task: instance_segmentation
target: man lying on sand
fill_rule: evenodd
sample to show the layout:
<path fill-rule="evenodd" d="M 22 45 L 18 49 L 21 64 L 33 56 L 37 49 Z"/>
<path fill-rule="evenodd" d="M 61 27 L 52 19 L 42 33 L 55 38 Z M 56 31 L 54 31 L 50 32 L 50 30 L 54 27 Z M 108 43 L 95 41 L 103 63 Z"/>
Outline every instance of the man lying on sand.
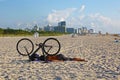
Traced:
<path fill-rule="evenodd" d="M 39 55 L 35 53 L 29 56 L 29 58 L 30 61 L 85 61 L 86 63 L 86 60 L 85 59 L 77 58 L 70 58 L 66 57 L 62 54 L 58 54 L 53 56 L 49 56 L 49 55 L 45 57 L 44 56 L 44 55 L 39 56 Z"/>

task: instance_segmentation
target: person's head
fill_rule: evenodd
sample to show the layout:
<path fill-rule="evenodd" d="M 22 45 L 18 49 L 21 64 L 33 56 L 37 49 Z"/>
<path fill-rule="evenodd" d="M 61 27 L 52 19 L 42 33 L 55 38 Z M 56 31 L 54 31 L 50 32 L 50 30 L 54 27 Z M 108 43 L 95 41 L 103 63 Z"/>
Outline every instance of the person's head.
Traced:
<path fill-rule="evenodd" d="M 117 38 L 113 38 L 116 40 L 117 40 Z"/>

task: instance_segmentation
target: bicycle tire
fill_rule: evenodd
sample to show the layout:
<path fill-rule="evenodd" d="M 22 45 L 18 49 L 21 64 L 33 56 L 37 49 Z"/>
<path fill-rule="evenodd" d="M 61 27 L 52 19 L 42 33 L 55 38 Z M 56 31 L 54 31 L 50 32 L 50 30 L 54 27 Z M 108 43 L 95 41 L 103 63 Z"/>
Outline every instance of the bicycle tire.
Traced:
<path fill-rule="evenodd" d="M 43 48 L 42 48 L 44 52 L 48 55 L 52 56 L 58 54 L 61 48 L 61 45 L 59 41 L 55 38 L 49 38 L 45 40 L 43 44 Z M 51 48 L 46 48 L 49 46 L 51 46 Z M 54 47 L 54 45 L 55 45 L 55 46 Z M 52 50 L 52 48 L 53 48 L 53 49 Z"/>
<path fill-rule="evenodd" d="M 26 38 L 24 38 L 20 39 L 17 43 L 16 48 L 19 54 L 24 56 L 28 56 L 29 55 L 33 52 L 34 48 L 34 44 L 33 43 L 30 39 Z"/>

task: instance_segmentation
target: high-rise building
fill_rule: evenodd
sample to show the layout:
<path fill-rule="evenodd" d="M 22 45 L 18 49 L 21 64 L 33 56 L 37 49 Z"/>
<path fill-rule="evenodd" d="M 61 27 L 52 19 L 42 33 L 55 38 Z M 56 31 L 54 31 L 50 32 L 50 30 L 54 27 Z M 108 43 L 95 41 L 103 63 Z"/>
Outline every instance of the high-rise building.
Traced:
<path fill-rule="evenodd" d="M 54 27 L 54 31 L 59 32 L 65 33 L 66 31 L 66 22 L 64 21 L 62 21 L 58 23 L 58 26 Z"/>
<path fill-rule="evenodd" d="M 77 34 L 78 33 L 78 29 L 75 29 L 75 32 L 73 33 Z"/>
<path fill-rule="evenodd" d="M 81 29 L 81 33 L 84 35 L 88 33 L 87 27 L 82 27 Z"/>
<path fill-rule="evenodd" d="M 44 27 L 44 31 L 53 31 L 53 27 L 54 26 L 48 25 Z"/>
<path fill-rule="evenodd" d="M 89 29 L 88 32 L 90 34 L 94 33 L 94 30 L 93 29 Z"/>
<path fill-rule="evenodd" d="M 67 33 L 74 33 L 75 32 L 74 28 L 66 28 Z"/>
<path fill-rule="evenodd" d="M 78 28 L 78 34 L 82 34 L 82 29 L 80 28 Z"/>
<path fill-rule="evenodd" d="M 58 23 L 58 26 L 65 27 L 66 26 L 66 22 L 64 21 L 62 21 Z"/>
<path fill-rule="evenodd" d="M 32 30 L 34 31 L 38 31 L 39 29 L 37 25 L 35 25 Z"/>
<path fill-rule="evenodd" d="M 65 31 L 65 27 L 56 26 L 55 28 L 54 26 L 54 31 L 56 32 L 60 32 L 64 33 Z"/>

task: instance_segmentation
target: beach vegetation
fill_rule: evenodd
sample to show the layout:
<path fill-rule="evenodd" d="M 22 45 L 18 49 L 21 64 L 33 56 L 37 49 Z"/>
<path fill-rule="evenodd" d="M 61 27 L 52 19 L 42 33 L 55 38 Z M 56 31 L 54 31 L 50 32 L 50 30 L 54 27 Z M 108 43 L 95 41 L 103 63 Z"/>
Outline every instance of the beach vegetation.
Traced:
<path fill-rule="evenodd" d="M 36 31 L 31 31 L 33 30 L 29 31 L 28 31 L 20 29 L 13 29 L 9 28 L 5 29 L 0 28 L 0 34 L 1 38 L 3 36 L 33 36 Z M 66 33 L 56 32 L 52 31 L 37 31 L 39 34 L 39 36 L 58 36 L 63 35 L 68 33 Z"/>

